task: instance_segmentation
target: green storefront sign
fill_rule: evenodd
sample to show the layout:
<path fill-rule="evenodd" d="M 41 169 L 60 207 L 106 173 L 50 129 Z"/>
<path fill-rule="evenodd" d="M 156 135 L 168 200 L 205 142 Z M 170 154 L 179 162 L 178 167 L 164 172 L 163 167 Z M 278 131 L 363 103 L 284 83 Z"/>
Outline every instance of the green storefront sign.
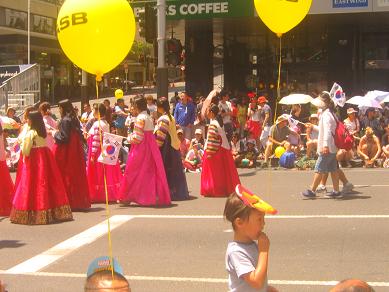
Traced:
<path fill-rule="evenodd" d="M 254 8 L 253 1 L 247 0 L 191 0 L 174 0 L 172 1 L 167 1 L 167 20 L 192 19 L 226 18 L 233 17 L 254 17 Z M 137 10 L 143 7 L 145 2 L 140 3 L 132 2 L 130 3 L 134 9 L 135 15 L 137 15 Z"/>

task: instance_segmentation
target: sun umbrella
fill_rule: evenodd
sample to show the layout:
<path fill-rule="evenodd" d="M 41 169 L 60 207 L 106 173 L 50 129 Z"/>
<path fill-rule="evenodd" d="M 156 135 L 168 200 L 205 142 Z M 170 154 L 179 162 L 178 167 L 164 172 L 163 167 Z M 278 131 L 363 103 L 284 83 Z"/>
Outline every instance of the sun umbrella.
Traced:
<path fill-rule="evenodd" d="M 378 102 L 382 102 L 383 100 L 389 96 L 389 92 L 382 91 L 376 90 L 372 90 L 374 91 L 370 91 L 364 96 L 370 99 L 374 99 L 378 101 Z"/>
<path fill-rule="evenodd" d="M 292 94 L 282 98 L 279 102 L 279 104 L 289 105 L 300 104 L 306 104 L 312 101 L 313 98 L 311 96 L 303 94 Z"/>
<path fill-rule="evenodd" d="M 347 104 L 359 105 L 365 98 L 364 96 L 355 96 L 346 101 Z"/>
<path fill-rule="evenodd" d="M 204 101 L 202 107 L 201 112 L 201 116 L 204 118 L 206 118 L 206 111 L 210 105 L 212 101 L 212 100 L 220 91 L 219 89 L 216 89 L 212 90 Z"/>
<path fill-rule="evenodd" d="M 372 99 L 366 98 L 362 100 L 358 105 L 359 108 L 373 108 L 382 109 L 380 102 L 374 99 Z"/>

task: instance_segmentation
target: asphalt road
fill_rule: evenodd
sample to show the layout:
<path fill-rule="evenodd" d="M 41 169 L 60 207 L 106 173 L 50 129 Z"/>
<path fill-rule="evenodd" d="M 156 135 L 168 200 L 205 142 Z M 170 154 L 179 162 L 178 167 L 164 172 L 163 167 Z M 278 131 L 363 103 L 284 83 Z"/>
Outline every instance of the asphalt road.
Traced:
<path fill-rule="evenodd" d="M 355 277 L 371 282 L 377 291 L 389 291 L 389 194 L 388 171 L 381 169 L 346 169 L 347 176 L 357 186 L 350 196 L 334 200 L 321 197 L 315 200 L 303 200 L 299 194 L 311 181 L 313 172 L 246 170 L 240 172 L 242 183 L 257 193 L 279 210 L 279 215 L 267 218 L 265 230 L 271 240 L 268 280 L 281 291 L 327 291 L 337 281 L 347 278 Z M 115 228 L 112 233 L 114 257 L 118 259 L 129 279 L 132 290 L 136 292 L 227 291 L 227 274 L 224 268 L 224 257 L 226 245 L 232 237 L 231 226 L 221 218 L 225 199 L 199 198 L 200 174 L 187 174 L 192 199 L 184 202 L 175 202 L 170 208 L 146 208 L 131 206 L 109 205 Z M 88 264 L 96 257 L 107 254 L 107 235 L 100 229 L 93 230 L 92 234 L 102 233 L 91 240 L 85 240 L 85 230 L 95 227 L 106 219 L 104 205 L 95 205 L 91 211 L 84 213 L 74 213 L 74 221 L 65 223 L 45 226 L 24 226 L 11 224 L 7 218 L 0 218 L 0 279 L 7 283 L 9 292 L 82 291 Z"/>

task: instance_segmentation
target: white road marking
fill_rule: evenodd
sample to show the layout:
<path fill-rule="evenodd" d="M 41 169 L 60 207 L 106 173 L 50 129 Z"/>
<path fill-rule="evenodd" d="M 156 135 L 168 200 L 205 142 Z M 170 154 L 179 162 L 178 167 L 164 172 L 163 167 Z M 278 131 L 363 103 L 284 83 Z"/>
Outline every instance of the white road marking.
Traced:
<path fill-rule="evenodd" d="M 269 219 L 315 219 L 319 218 L 332 219 L 389 219 L 389 215 L 370 215 L 365 215 L 267 215 L 266 218 Z M 223 215 L 133 215 L 134 218 L 151 219 L 223 219 Z"/>
<path fill-rule="evenodd" d="M 10 274 L 14 274 L 33 273 L 39 271 L 56 261 L 76 250 L 93 242 L 108 233 L 106 220 L 70 238 L 45 251 L 42 253 L 33 257 L 28 260 L 17 265 L 5 271 Z M 113 230 L 132 219 L 133 219 L 133 216 L 123 215 L 115 215 L 110 218 L 111 230 Z"/>
<path fill-rule="evenodd" d="M 210 283 L 220 283 L 224 284 L 229 282 L 226 278 L 205 278 L 183 277 L 171 277 L 149 276 L 126 276 L 127 279 L 131 281 L 158 281 L 181 282 L 187 282 Z M 319 286 L 333 286 L 339 282 L 335 280 L 331 281 L 316 281 L 294 280 L 269 280 L 269 284 L 276 285 L 284 285 Z M 18 275 L 24 275 L 40 277 L 53 277 L 76 278 L 84 278 L 87 276 L 85 274 L 71 273 L 65 273 L 43 272 L 33 272 L 31 273 L 18 273 Z M 368 282 L 371 286 L 378 287 L 389 287 L 389 282 Z M 14 274 L 7 271 L 0 270 L 0 274 L 6 275 L 9 274 Z"/>

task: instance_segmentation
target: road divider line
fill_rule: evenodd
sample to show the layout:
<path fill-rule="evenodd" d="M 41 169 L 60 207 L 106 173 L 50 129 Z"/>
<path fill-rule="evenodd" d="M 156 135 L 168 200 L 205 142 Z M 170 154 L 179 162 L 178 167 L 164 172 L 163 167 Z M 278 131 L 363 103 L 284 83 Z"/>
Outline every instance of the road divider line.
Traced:
<path fill-rule="evenodd" d="M 268 219 L 323 219 L 321 218 L 328 219 L 389 219 L 389 215 L 270 215 L 265 217 Z M 133 215 L 134 218 L 149 219 L 223 219 L 223 215 Z"/>
<path fill-rule="evenodd" d="M 225 278 L 206 278 L 184 277 L 172 277 L 150 276 L 126 276 L 127 279 L 131 281 L 156 281 L 179 282 L 206 283 L 218 283 L 225 284 L 229 281 Z M 269 284 L 275 285 L 316 286 L 332 286 L 336 285 L 340 281 L 322 281 L 300 280 L 269 280 Z M 53 277 L 76 278 L 86 278 L 86 274 L 70 273 L 39 272 L 33 272 L 31 273 L 19 273 L 16 275 L 23 275 L 39 277 Z M 371 286 L 378 287 L 389 287 L 389 282 L 368 282 Z M 9 274 L 15 275 L 7 271 L 1 271 L 0 269 L 0 274 L 6 275 Z"/>
<path fill-rule="evenodd" d="M 9 274 L 21 274 L 37 272 L 74 251 L 97 240 L 99 238 L 107 234 L 107 220 L 102 222 L 70 238 L 60 243 L 38 255 L 35 256 L 5 271 Z M 123 215 L 115 215 L 110 218 L 111 231 L 127 222 L 133 218 L 133 216 Z"/>

